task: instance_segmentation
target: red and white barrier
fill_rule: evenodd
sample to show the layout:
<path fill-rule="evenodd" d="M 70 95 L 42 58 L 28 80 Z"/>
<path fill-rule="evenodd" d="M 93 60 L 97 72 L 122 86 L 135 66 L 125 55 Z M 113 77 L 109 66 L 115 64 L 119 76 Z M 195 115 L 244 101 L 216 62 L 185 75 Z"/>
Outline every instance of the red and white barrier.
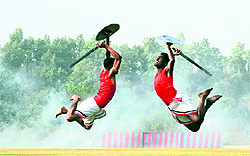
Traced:
<path fill-rule="evenodd" d="M 189 133 L 169 132 L 110 132 L 106 133 L 103 133 L 103 137 L 102 148 L 221 148 L 222 146 L 222 134 L 220 133 Z"/>

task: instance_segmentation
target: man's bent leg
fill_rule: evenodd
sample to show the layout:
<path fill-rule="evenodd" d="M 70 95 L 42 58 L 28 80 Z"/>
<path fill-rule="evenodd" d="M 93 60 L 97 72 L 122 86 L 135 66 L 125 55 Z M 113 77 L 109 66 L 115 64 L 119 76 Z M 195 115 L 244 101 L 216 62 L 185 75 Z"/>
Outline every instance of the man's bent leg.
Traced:
<path fill-rule="evenodd" d="M 205 109 L 205 115 L 207 111 L 217 100 L 218 100 L 223 96 L 221 95 L 215 95 L 215 96 L 208 98 L 207 97 Z"/>
<path fill-rule="evenodd" d="M 90 130 L 92 126 L 92 125 L 89 126 L 85 125 L 83 120 L 82 119 L 81 117 L 80 119 L 75 120 L 81 125 L 81 126 L 87 130 Z"/>
<path fill-rule="evenodd" d="M 187 125 L 183 125 L 193 132 L 197 132 L 200 128 L 201 124 L 198 124 L 194 122 L 194 123 Z"/>
<path fill-rule="evenodd" d="M 209 89 L 208 89 L 203 92 L 202 92 L 197 95 L 201 98 L 200 99 L 197 109 L 197 114 L 189 114 L 188 116 L 194 123 L 189 125 L 185 125 L 188 129 L 194 132 L 197 132 L 200 128 L 201 125 L 204 120 L 204 118 L 206 111 L 204 104 L 207 97 L 209 95 L 213 88 Z"/>
<path fill-rule="evenodd" d="M 200 99 L 197 109 L 198 117 L 199 115 L 198 121 L 201 120 L 200 122 L 203 122 L 205 114 L 206 110 L 205 112 L 205 107 L 204 105 L 205 101 L 212 90 L 213 88 L 209 89 L 208 89 L 203 92 L 202 92 L 197 95 L 201 98 Z"/>
<path fill-rule="evenodd" d="M 77 121 L 77 123 L 81 125 L 81 126 L 87 130 L 90 130 L 92 126 L 93 125 L 87 126 L 85 125 L 83 120 L 82 119 L 78 114 L 74 114 L 71 119 L 68 119 L 66 118 L 68 122 Z M 66 110 L 69 111 L 63 106 L 60 108 L 59 108 L 57 112 L 59 113 L 56 113 L 56 117 L 61 114 L 66 114 L 67 114 Z M 63 113 L 62 112 L 61 110 L 63 110 Z"/>
<path fill-rule="evenodd" d="M 204 101 L 202 99 L 202 97 L 199 98 L 201 98 L 199 105 L 203 101 L 203 105 L 204 109 L 203 107 L 204 110 L 201 110 L 205 112 L 199 112 L 204 114 L 201 114 L 201 116 L 198 114 L 193 114 L 189 115 L 189 118 L 193 121 L 197 121 L 195 122 L 194 123 L 189 125 L 185 125 L 187 128 L 193 132 L 197 132 L 200 128 L 201 125 L 204 120 L 205 115 L 207 111 L 212 105 L 214 103 L 222 97 L 221 95 L 216 95 L 212 97 L 206 99 L 206 105 L 204 108 Z M 207 91 L 207 90 L 203 92 L 201 93 L 203 93 Z M 210 89 L 210 91 L 209 94 L 211 91 Z M 201 92 L 199 95 L 200 96 Z"/>
<path fill-rule="evenodd" d="M 67 114 L 68 110 L 63 106 L 61 106 L 56 112 L 55 118 L 56 118 L 60 115 L 63 114 Z"/>
<path fill-rule="evenodd" d="M 203 92 L 202 92 L 197 95 L 201 98 L 200 99 L 197 109 L 197 114 L 189 114 L 188 117 L 194 122 L 202 122 L 204 117 L 204 115 L 206 111 L 205 112 L 205 108 L 204 104 L 207 97 L 210 93 L 212 91 L 212 87 L 211 89 L 208 89 Z"/>
<path fill-rule="evenodd" d="M 67 121 L 72 122 L 72 121 L 76 121 L 77 119 L 81 118 L 79 115 L 74 113 L 76 109 L 78 102 L 79 101 L 80 101 L 83 99 L 78 96 L 73 94 L 71 95 L 70 96 L 70 100 L 73 100 L 73 102 L 68 111 L 66 117 Z"/>

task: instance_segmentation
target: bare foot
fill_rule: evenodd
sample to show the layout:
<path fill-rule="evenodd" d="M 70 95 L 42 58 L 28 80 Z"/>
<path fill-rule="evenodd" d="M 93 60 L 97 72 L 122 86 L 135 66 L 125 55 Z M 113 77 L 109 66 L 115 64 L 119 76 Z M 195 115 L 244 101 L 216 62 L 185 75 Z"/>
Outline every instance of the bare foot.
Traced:
<path fill-rule="evenodd" d="M 68 110 L 63 106 L 61 106 L 56 112 L 55 118 L 56 118 L 60 115 L 63 114 L 67 114 Z"/>
<path fill-rule="evenodd" d="M 198 94 L 199 97 L 201 98 L 205 98 L 206 100 L 207 97 L 213 89 L 214 88 L 209 88 L 211 89 L 208 89 Z"/>
<path fill-rule="evenodd" d="M 207 110 L 211 105 L 212 107 L 213 102 L 214 103 L 222 97 L 222 95 L 215 95 L 215 96 L 208 98 L 207 98 L 206 102 L 206 106 Z"/>
<path fill-rule="evenodd" d="M 83 99 L 79 96 L 74 94 L 72 94 L 69 96 L 69 100 L 73 100 L 78 99 L 78 101 L 81 101 Z"/>

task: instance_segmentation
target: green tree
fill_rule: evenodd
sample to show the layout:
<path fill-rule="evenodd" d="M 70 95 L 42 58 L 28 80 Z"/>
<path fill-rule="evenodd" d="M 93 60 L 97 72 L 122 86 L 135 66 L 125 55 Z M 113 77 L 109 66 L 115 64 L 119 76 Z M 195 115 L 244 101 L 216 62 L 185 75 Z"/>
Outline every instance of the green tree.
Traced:
<path fill-rule="evenodd" d="M 187 80 L 188 78 L 189 86 L 185 88 L 187 88 L 188 92 L 196 95 L 198 93 L 197 92 L 201 91 L 205 88 L 213 87 L 214 84 L 218 81 L 222 80 L 223 78 L 223 70 L 224 66 L 222 62 L 224 58 L 221 54 L 218 48 L 212 47 L 209 43 L 207 39 L 202 39 L 204 40 L 200 43 L 194 42 L 190 45 L 184 47 L 183 53 L 189 57 L 201 66 L 212 73 L 212 75 L 216 75 L 216 76 L 212 78 L 207 75 L 202 71 L 192 64 L 186 60 L 180 57 L 178 57 L 177 63 L 176 67 L 178 72 L 176 73 L 179 75 L 182 73 L 188 75 Z"/>
<path fill-rule="evenodd" d="M 247 84 L 247 88 L 250 88 L 250 50 L 247 50 L 246 52 L 246 56 L 245 60 L 247 61 L 247 65 L 246 70 L 247 70 L 246 77 Z"/>
<path fill-rule="evenodd" d="M 67 80 L 68 75 L 70 75 L 72 71 L 68 68 L 68 66 L 78 54 L 77 49 L 76 41 L 74 39 L 63 37 L 65 38 L 58 38 L 54 40 L 53 41 L 53 42 L 49 44 L 48 42 L 49 38 L 45 38 L 44 41 L 42 41 L 38 42 L 44 44 L 49 47 L 45 49 L 41 49 L 41 53 L 38 53 L 38 61 L 42 53 L 43 54 L 41 58 L 42 62 L 40 66 L 39 66 L 37 70 L 39 74 L 38 79 L 41 80 L 42 86 L 47 87 L 47 86 L 52 87 L 56 87 L 56 86 L 58 82 L 64 84 Z"/>
<path fill-rule="evenodd" d="M 142 45 L 143 52 L 141 56 L 143 61 L 143 70 L 144 72 L 140 74 L 141 80 L 141 86 L 142 90 L 145 90 L 154 91 L 153 86 L 153 79 L 156 73 L 156 70 L 154 66 L 156 59 L 160 54 L 160 53 L 164 51 L 162 46 L 158 43 L 154 37 L 152 38 L 145 38 L 143 42 L 143 47 Z"/>
<path fill-rule="evenodd" d="M 17 75 L 12 73 L 11 72 L 7 70 L 2 68 L 0 71 L 0 131 L 4 130 L 6 127 L 14 123 L 15 123 L 16 114 L 15 103 L 18 103 L 18 100 L 20 96 L 20 94 L 17 94 L 21 92 L 20 88 L 19 90 L 20 84 L 17 79 Z"/>
<path fill-rule="evenodd" d="M 96 93 L 98 89 L 99 83 L 99 76 L 103 62 L 104 56 L 104 49 L 98 49 L 86 58 L 73 67 L 72 72 L 67 79 L 67 81 L 65 87 L 67 91 L 71 94 L 73 93 L 82 96 L 83 98 L 89 95 Z M 91 40 L 86 42 L 82 48 L 82 50 L 80 53 L 81 56 L 96 46 L 96 43 L 93 37 Z M 80 57 L 77 57 L 73 62 Z"/>
<path fill-rule="evenodd" d="M 23 54 L 22 46 L 23 34 L 22 30 L 21 28 L 17 28 L 14 33 L 10 35 L 10 41 L 5 44 L 1 51 L 3 54 L 2 59 L 3 59 L 2 61 L 5 67 L 6 67 L 12 70 L 16 70 L 20 69 L 22 64 L 24 63 L 25 57 Z"/>
<path fill-rule="evenodd" d="M 83 49 L 85 44 L 84 36 L 81 34 L 77 36 L 76 41 L 76 49 L 77 57 L 81 56 L 80 55 L 80 52 L 84 50 Z M 74 57 L 73 60 L 75 59 Z"/>
<path fill-rule="evenodd" d="M 249 76 L 248 74 L 247 76 L 247 68 L 246 51 L 244 51 L 244 45 L 239 43 L 237 43 L 237 46 L 232 50 L 232 54 L 229 59 L 229 68 L 228 73 L 225 73 L 224 78 L 216 83 L 218 89 L 222 91 L 224 95 L 226 95 L 235 99 L 237 99 L 241 97 L 250 90 L 247 88 L 248 84 L 247 80 Z"/>
<path fill-rule="evenodd" d="M 242 44 L 239 42 L 238 42 L 235 48 L 231 51 L 232 55 L 231 55 L 229 60 L 230 66 L 230 67 L 232 74 L 239 73 L 244 74 L 246 73 L 246 69 L 247 61 L 245 58 L 246 58 L 246 52 L 244 50 L 244 44 Z"/>
<path fill-rule="evenodd" d="M 36 62 L 36 66 L 39 66 L 43 60 L 42 61 L 43 56 L 49 49 L 50 41 L 49 36 L 45 35 L 44 39 L 41 39 L 39 38 L 35 41 L 34 45 L 34 49 L 33 58 L 35 61 Z"/>
<path fill-rule="evenodd" d="M 134 46 L 131 48 L 129 48 L 127 44 L 123 44 L 116 50 L 119 51 L 123 58 L 120 72 L 123 76 L 122 79 L 126 85 L 134 88 L 135 90 L 135 87 L 138 87 L 138 83 L 142 80 L 141 75 L 146 72 L 147 66 L 146 57 L 144 54 L 143 48 L 140 46 Z"/>
<path fill-rule="evenodd" d="M 21 44 L 22 53 L 24 56 L 23 65 L 26 70 L 26 75 L 28 78 L 30 74 L 31 75 L 33 74 L 29 72 L 31 72 L 30 68 L 31 70 L 33 63 L 35 60 L 33 59 L 34 51 L 34 45 L 35 43 L 34 38 L 30 37 L 28 38 L 23 40 L 23 42 Z"/>

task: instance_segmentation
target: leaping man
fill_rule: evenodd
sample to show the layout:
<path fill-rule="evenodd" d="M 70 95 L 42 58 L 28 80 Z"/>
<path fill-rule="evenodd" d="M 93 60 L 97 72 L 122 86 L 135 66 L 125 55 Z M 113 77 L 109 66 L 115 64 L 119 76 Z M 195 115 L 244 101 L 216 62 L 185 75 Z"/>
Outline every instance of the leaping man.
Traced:
<path fill-rule="evenodd" d="M 219 95 L 216 95 L 209 98 L 208 97 L 213 88 L 208 89 L 198 94 L 199 98 L 200 98 L 199 103 L 197 109 L 195 109 L 190 99 L 186 96 L 182 95 L 182 96 L 177 94 L 177 90 L 174 88 L 173 81 L 173 73 L 175 61 L 175 55 L 180 55 L 181 51 L 178 49 L 176 49 L 173 52 L 171 48 L 172 43 L 167 42 L 167 53 L 161 53 L 156 60 L 154 65 L 157 69 L 156 75 L 154 79 L 154 86 L 157 94 L 163 101 L 168 107 L 174 119 L 185 126 L 193 132 L 197 132 L 200 128 L 200 127 L 204 120 L 205 115 L 209 108 L 218 100 L 223 96 Z"/>
<path fill-rule="evenodd" d="M 82 98 L 77 95 L 74 94 L 70 95 L 69 99 L 73 101 L 72 105 L 67 109 L 63 106 L 60 107 L 56 112 L 56 119 L 59 115 L 64 114 L 66 114 L 66 120 L 69 122 L 77 121 L 81 126 L 87 130 L 90 130 L 93 125 L 95 119 L 99 119 L 104 117 L 106 115 L 106 111 L 103 109 L 110 101 L 113 97 L 115 93 L 116 89 L 116 74 L 118 74 L 118 71 L 120 67 L 122 57 L 113 49 L 103 42 L 101 42 L 97 44 L 100 48 L 104 48 L 106 49 L 104 62 L 103 61 L 103 66 L 101 70 L 100 79 L 100 86 L 99 90 L 95 96 L 91 98 L 89 98 L 85 100 L 78 106 L 77 106 L 79 101 L 82 101 Z M 109 56 L 111 52 L 113 58 Z"/>

